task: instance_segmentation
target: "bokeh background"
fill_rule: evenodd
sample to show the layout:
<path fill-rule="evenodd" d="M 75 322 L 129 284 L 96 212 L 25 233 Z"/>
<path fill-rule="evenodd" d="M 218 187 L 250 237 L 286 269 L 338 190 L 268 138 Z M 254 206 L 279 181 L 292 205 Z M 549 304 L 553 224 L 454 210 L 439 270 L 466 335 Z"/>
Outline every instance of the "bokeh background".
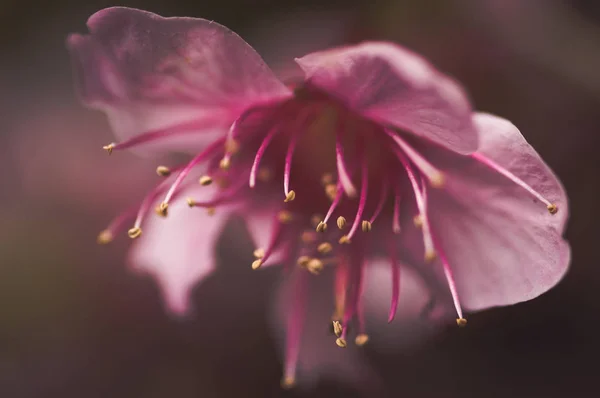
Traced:
<path fill-rule="evenodd" d="M 598 372 L 600 354 L 600 265 L 598 260 L 600 184 L 600 2 L 593 0 L 336 0 L 145 0 L 112 2 L 95 0 L 1 0 L 0 5 L 0 168 L 3 172 L 0 193 L 0 397 L 40 397 L 277 397 L 281 396 L 370 397 L 599 397 Z M 138 200 L 155 179 L 157 160 L 141 159 L 123 152 L 109 159 L 100 147 L 112 140 L 104 116 L 81 108 L 73 95 L 69 59 L 63 42 L 70 31 L 84 32 L 87 16 L 108 5 L 126 5 L 146 9 L 168 16 L 181 15 L 211 18 L 237 31 L 275 67 L 285 68 L 293 57 L 335 44 L 374 39 L 392 40 L 414 49 L 465 84 L 477 108 L 511 119 L 563 180 L 570 197 L 572 214 L 567 233 L 573 249 L 572 269 L 558 287 L 531 302 L 471 315 L 467 329 L 444 328 L 431 339 L 404 350 L 376 351 L 366 346 L 364 359 L 383 377 L 383 388 L 373 392 L 325 378 L 309 391 L 281 391 L 281 362 L 265 314 L 277 276 L 269 272 L 251 273 L 247 265 L 252 247 L 235 233 L 235 224 L 221 240 L 219 270 L 194 290 L 195 315 L 186 321 L 167 316 L 152 278 L 130 272 L 124 262 L 128 239 L 119 239 L 110 246 L 96 246 L 96 235 L 119 210 Z M 234 243 L 239 250 L 227 250 Z"/>

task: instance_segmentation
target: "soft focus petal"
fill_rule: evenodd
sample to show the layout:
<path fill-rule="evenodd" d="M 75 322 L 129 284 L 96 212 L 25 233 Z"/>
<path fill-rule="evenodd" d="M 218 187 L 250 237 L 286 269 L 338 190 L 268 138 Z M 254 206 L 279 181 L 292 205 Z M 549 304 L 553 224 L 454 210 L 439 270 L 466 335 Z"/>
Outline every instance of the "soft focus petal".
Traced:
<path fill-rule="evenodd" d="M 204 209 L 196 208 L 190 209 L 182 198 L 169 205 L 169 216 L 165 219 L 153 214 L 149 215 L 148 219 L 142 226 L 143 233 L 134 244 L 129 255 L 129 262 L 134 269 L 151 274 L 157 279 L 169 309 L 176 314 L 183 314 L 188 311 L 190 291 L 195 285 L 212 272 L 215 266 L 215 246 L 229 212 L 219 208 L 214 216 L 209 216 Z"/>
<path fill-rule="evenodd" d="M 506 120 L 486 114 L 479 114 L 474 118 L 482 139 L 480 152 L 524 181 L 550 201 L 558 206 L 558 214 L 551 215 L 545 206 L 517 184 L 471 158 L 460 159 L 456 156 L 438 156 L 440 167 L 448 170 L 447 185 L 442 189 L 430 189 L 429 211 L 432 227 L 448 257 L 455 274 L 461 300 L 466 307 L 474 310 L 492 306 L 513 304 L 534 298 L 556 285 L 566 272 L 570 259 L 570 248 L 562 236 L 568 215 L 567 195 L 557 178 L 525 140 L 516 127 Z"/>
<path fill-rule="evenodd" d="M 397 351 L 403 349 L 407 349 L 425 339 L 435 331 L 435 322 L 439 317 L 449 315 L 452 308 L 446 291 L 442 291 L 443 286 L 429 273 L 422 269 L 409 267 L 405 264 L 401 267 L 400 276 L 400 294 L 397 313 L 391 324 L 387 323 L 392 293 L 392 281 L 389 260 L 378 259 L 370 261 L 365 274 L 364 301 L 364 307 L 367 324 L 367 331 L 370 337 L 369 346 L 378 351 L 385 352 Z"/>
<path fill-rule="evenodd" d="M 360 358 L 362 349 L 349 340 L 347 348 L 341 349 L 335 343 L 336 338 L 332 330 L 332 316 L 334 308 L 333 285 L 333 268 L 327 268 L 319 276 L 309 275 L 308 291 L 305 297 L 294 296 L 294 279 L 299 277 L 299 272 L 308 272 L 303 270 L 297 270 L 294 274 L 288 275 L 276 291 L 271 319 L 271 323 L 279 338 L 281 347 L 285 347 L 285 329 L 290 310 L 293 305 L 291 300 L 307 299 L 306 314 L 302 335 L 296 379 L 300 388 L 312 388 L 320 379 L 333 380 L 350 383 L 355 387 L 362 387 L 367 388 L 367 384 L 377 382 L 376 377 L 366 362 Z"/>
<path fill-rule="evenodd" d="M 76 70 L 80 95 L 87 104 L 106 111 L 113 127 L 120 139 L 126 139 L 141 133 L 164 130 L 177 130 L 186 133 L 202 133 L 206 139 L 214 138 L 211 132 L 221 133 L 250 104 L 285 95 L 288 91 L 276 78 L 257 53 L 237 35 L 221 25 L 208 20 L 189 18 L 164 18 L 149 12 L 115 6 L 96 13 L 88 21 L 90 35 L 70 35 L 68 42 Z M 181 150 L 191 150 L 186 146 L 180 146 Z M 196 135 L 193 141 L 203 140 Z"/>
<path fill-rule="evenodd" d="M 360 45 L 313 53 L 297 59 L 309 82 L 340 99 L 355 110 L 366 116 L 385 124 L 389 124 L 408 131 L 418 136 L 424 137 L 460 153 L 470 153 L 477 149 L 477 133 L 472 124 L 470 103 L 463 89 L 451 79 L 437 71 L 423 58 L 397 45 L 385 43 L 365 43 Z"/>

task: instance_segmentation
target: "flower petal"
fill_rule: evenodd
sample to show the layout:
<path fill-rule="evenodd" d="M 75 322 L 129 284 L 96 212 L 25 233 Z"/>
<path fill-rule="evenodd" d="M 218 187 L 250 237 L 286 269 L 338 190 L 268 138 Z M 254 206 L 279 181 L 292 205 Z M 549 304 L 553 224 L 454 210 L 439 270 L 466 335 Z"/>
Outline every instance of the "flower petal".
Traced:
<path fill-rule="evenodd" d="M 215 266 L 215 245 L 230 211 L 219 208 L 215 214 L 210 216 L 202 209 L 196 208 L 190 209 L 182 199 L 176 201 L 169 206 L 169 213 L 166 219 L 151 214 L 142 227 L 143 232 L 133 246 L 129 254 L 129 263 L 134 269 L 151 274 L 157 279 L 169 309 L 176 314 L 185 314 L 189 308 L 189 295 L 193 286 L 199 282 L 213 271 Z M 193 197 L 206 196 L 205 190 L 198 189 Z"/>
<path fill-rule="evenodd" d="M 68 40 L 78 78 L 80 96 L 88 105 L 106 111 L 113 128 L 121 140 L 143 133 L 183 126 L 183 133 L 196 133 L 223 132 L 245 108 L 254 103 L 286 95 L 289 91 L 276 78 L 257 53 L 237 35 L 223 26 L 203 19 L 185 18 L 164 18 L 152 13 L 123 7 L 115 7 L 100 11 L 88 19 L 89 35 L 72 34 Z M 178 149 L 189 150 L 185 145 Z"/>
<path fill-rule="evenodd" d="M 481 146 L 479 152 L 514 174 L 558 207 L 558 214 L 550 214 L 546 206 L 517 184 L 471 157 L 460 159 L 456 156 L 449 156 L 433 151 L 428 156 L 434 156 L 438 166 L 447 171 L 447 183 L 444 189 L 429 189 L 429 214 L 432 228 L 448 258 L 455 275 L 460 297 L 464 306 L 473 310 L 494 306 L 513 304 L 532 299 L 545 292 L 558 283 L 567 270 L 570 259 L 570 248 L 562 236 L 568 215 L 567 197 L 560 182 L 531 146 L 525 140 L 516 127 L 508 121 L 491 115 L 479 114 L 473 118 L 480 132 Z"/>
<path fill-rule="evenodd" d="M 477 134 L 471 119 L 471 106 L 463 89 L 451 79 L 437 71 L 423 58 L 397 45 L 387 43 L 369 42 L 358 45 L 313 53 L 296 60 L 304 71 L 308 82 L 340 99 L 353 109 L 365 116 L 384 124 L 392 125 L 433 141 L 459 153 L 470 153 L 477 149 Z"/>

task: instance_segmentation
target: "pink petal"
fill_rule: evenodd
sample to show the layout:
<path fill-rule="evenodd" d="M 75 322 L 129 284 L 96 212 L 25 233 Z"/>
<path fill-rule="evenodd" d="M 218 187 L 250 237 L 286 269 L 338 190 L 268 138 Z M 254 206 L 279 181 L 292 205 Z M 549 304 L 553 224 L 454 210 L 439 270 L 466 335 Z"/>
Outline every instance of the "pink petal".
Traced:
<path fill-rule="evenodd" d="M 387 43 L 371 42 L 358 45 L 339 48 L 310 54 L 296 60 L 304 71 L 308 82 L 340 99 L 353 109 L 365 116 L 408 131 L 418 136 L 429 139 L 459 153 L 472 153 L 477 147 L 477 134 L 471 119 L 471 106 L 463 89 L 451 79 L 439 72 L 423 58 L 399 46 Z"/>
<path fill-rule="evenodd" d="M 151 274 L 157 279 L 169 309 L 176 314 L 185 314 L 189 308 L 189 297 L 191 289 L 212 272 L 215 266 L 215 245 L 230 211 L 219 208 L 213 216 L 209 216 L 204 209 L 188 207 L 184 199 L 180 198 L 170 205 L 168 217 L 164 219 L 154 214 L 148 216 L 147 220 L 142 226 L 142 233 L 133 246 L 129 254 L 129 262 L 134 269 Z M 197 199 L 208 198 L 206 189 L 195 188 L 188 193 Z"/>
<path fill-rule="evenodd" d="M 511 172 L 558 206 L 558 214 L 551 215 L 546 207 L 520 186 L 471 158 L 459 159 L 441 154 L 437 158 L 439 167 L 447 170 L 447 185 L 442 189 L 430 189 L 430 216 L 432 228 L 449 259 L 450 265 L 454 271 L 460 297 L 464 306 L 473 310 L 494 306 L 513 304 L 532 299 L 545 292 L 558 283 L 567 270 L 570 259 L 570 248 L 562 236 L 568 215 L 568 206 L 565 191 L 557 178 L 523 137 L 515 126 L 506 120 L 486 114 L 478 114 L 473 118 L 480 132 L 481 147 L 479 152 Z M 435 263 L 429 265 L 441 270 L 441 265 Z"/>
<path fill-rule="evenodd" d="M 207 20 L 190 18 L 164 18 L 148 12 L 115 6 L 96 13 L 88 21 L 90 35 L 72 34 L 68 40 L 78 78 L 80 95 L 88 105 L 106 111 L 113 128 L 120 139 L 126 139 L 139 134 L 195 122 L 195 127 L 183 133 L 208 135 L 212 132 L 223 133 L 244 108 L 254 103 L 286 95 L 288 91 L 276 78 L 257 53 L 237 35 L 221 25 Z M 177 144 L 183 150 L 191 149 L 181 143 Z"/>

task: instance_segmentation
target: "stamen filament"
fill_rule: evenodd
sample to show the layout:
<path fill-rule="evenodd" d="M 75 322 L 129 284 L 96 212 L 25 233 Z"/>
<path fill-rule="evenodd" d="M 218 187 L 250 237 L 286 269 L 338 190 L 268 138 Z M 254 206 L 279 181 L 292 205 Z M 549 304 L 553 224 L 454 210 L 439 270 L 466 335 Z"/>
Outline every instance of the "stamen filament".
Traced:
<path fill-rule="evenodd" d="M 393 233 L 398 234 L 401 232 L 400 213 L 401 191 L 399 184 L 395 184 L 394 205 L 393 212 L 392 229 Z"/>
<path fill-rule="evenodd" d="M 308 113 L 304 113 L 304 114 L 300 116 L 294 124 L 292 128 L 290 141 L 288 146 L 285 160 L 284 175 L 284 193 L 286 197 L 286 202 L 294 200 L 296 194 L 291 192 L 294 192 L 289 190 L 292 161 L 292 160 L 295 149 L 305 123 L 308 117 Z"/>
<path fill-rule="evenodd" d="M 224 142 L 224 138 L 220 138 L 222 139 L 217 140 L 190 161 L 177 176 L 174 182 L 167 193 L 163 202 L 164 204 L 168 204 L 176 190 L 193 168 L 198 164 L 202 162 L 207 158 L 212 155 L 222 146 Z"/>
<path fill-rule="evenodd" d="M 499 165 L 497 163 L 480 153 L 474 153 L 470 156 L 478 161 L 488 167 L 497 172 L 501 174 L 510 180 L 524 189 L 541 202 L 545 204 L 548 210 L 551 214 L 555 214 L 558 210 L 557 206 L 549 201 L 525 182 L 506 169 Z"/>
<path fill-rule="evenodd" d="M 338 176 L 339 181 L 345 192 L 348 197 L 355 197 L 357 192 L 352 182 L 348 171 L 343 158 L 343 148 L 341 140 L 341 131 L 338 131 L 336 135 L 336 164 Z"/>
<path fill-rule="evenodd" d="M 326 224 L 338 205 L 341 200 L 343 192 L 340 188 L 339 190 L 341 184 L 338 184 L 338 187 L 336 195 L 323 221 Z"/>
<path fill-rule="evenodd" d="M 137 205 L 123 212 L 114 218 L 104 230 L 100 232 L 97 238 L 97 244 L 106 244 L 110 243 L 119 232 L 123 231 L 125 227 L 135 216 L 137 209 Z"/>
<path fill-rule="evenodd" d="M 349 241 L 357 230 L 362 221 L 362 217 L 366 204 L 368 189 L 368 164 L 366 155 L 362 153 L 362 157 L 361 178 L 361 190 L 360 199 L 356 215 L 355 216 L 354 221 L 349 233 L 346 236 L 346 241 Z"/>
<path fill-rule="evenodd" d="M 292 306 L 287 319 L 286 336 L 286 349 L 284 375 L 282 382 L 282 387 L 286 388 L 290 388 L 294 386 L 297 365 L 301 342 L 302 331 L 304 326 L 306 311 L 306 302 L 308 295 L 308 276 L 306 272 L 297 272 L 294 280 Z"/>
<path fill-rule="evenodd" d="M 392 293 L 390 309 L 388 319 L 388 323 L 391 323 L 394 319 L 397 312 L 398 304 L 399 300 L 400 286 L 400 266 L 397 258 L 395 244 L 390 240 L 388 249 L 391 268 L 392 280 Z"/>
<path fill-rule="evenodd" d="M 427 178 L 433 187 L 441 187 L 444 183 L 444 175 L 424 157 L 407 143 L 401 136 L 387 129 L 383 129 L 387 134 L 399 147 L 415 165 Z"/>
<path fill-rule="evenodd" d="M 256 181 L 256 176 L 259 165 L 262 158 L 269 144 L 272 140 L 276 133 L 279 131 L 278 126 L 274 126 L 265 137 L 262 142 L 256 154 L 252 167 L 249 180 L 249 187 L 254 188 Z"/>
<path fill-rule="evenodd" d="M 425 251 L 425 259 L 428 263 L 434 259 L 436 254 L 430 229 L 425 200 L 423 196 L 415 175 L 410 164 L 402 152 L 398 151 L 395 151 L 398 158 L 404 167 L 412 187 L 418 209 L 423 221 L 422 230 L 423 240 Z M 425 189 L 425 184 L 423 184 L 423 189 Z"/>
<path fill-rule="evenodd" d="M 372 225 L 377 218 L 381 212 L 385 203 L 387 199 L 389 188 L 389 184 L 387 180 L 382 181 L 382 187 L 380 195 L 380 198 L 375 211 L 369 221 Z"/>

